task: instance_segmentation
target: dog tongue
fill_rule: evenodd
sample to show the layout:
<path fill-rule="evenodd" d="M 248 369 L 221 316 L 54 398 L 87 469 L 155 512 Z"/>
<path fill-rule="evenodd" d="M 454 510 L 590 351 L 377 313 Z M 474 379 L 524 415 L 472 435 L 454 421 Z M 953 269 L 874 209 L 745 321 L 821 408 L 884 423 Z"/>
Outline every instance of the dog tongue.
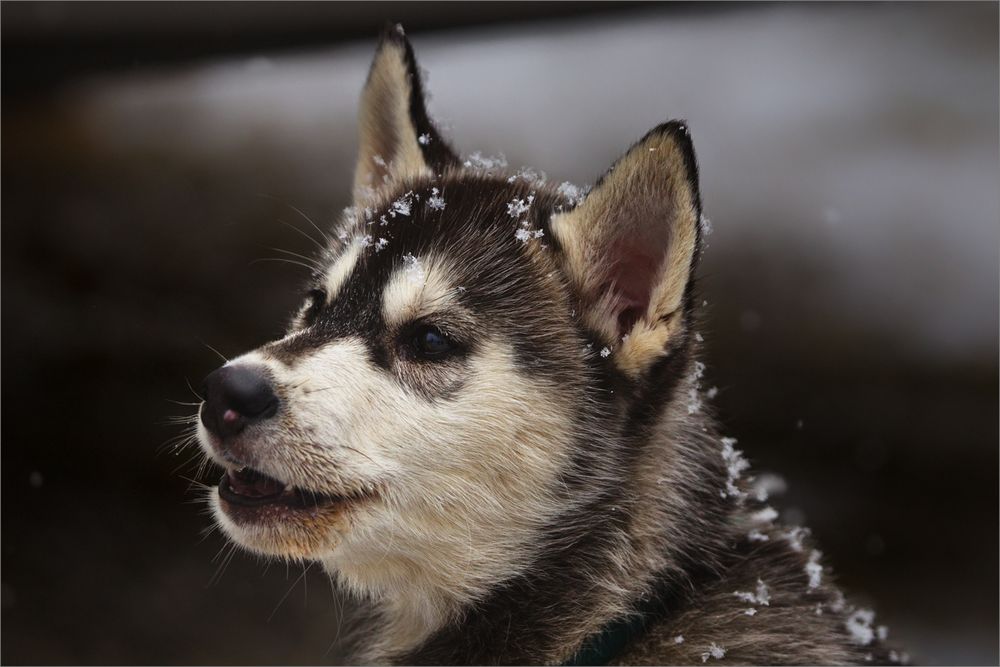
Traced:
<path fill-rule="evenodd" d="M 285 489 L 285 485 L 281 482 L 250 468 L 243 468 L 236 471 L 229 471 L 228 476 L 229 485 L 234 493 L 248 497 L 259 498 L 280 495 Z"/>

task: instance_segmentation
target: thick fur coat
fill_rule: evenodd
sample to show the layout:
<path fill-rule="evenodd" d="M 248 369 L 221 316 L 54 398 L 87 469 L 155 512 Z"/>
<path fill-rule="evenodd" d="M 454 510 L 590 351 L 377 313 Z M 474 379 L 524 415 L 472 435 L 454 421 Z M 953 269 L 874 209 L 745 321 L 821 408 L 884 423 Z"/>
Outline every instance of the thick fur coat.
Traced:
<path fill-rule="evenodd" d="M 354 204 L 334 232 L 286 336 L 227 363 L 226 374 L 209 382 L 198 433 L 204 449 L 228 471 L 211 501 L 219 522 L 234 541 L 259 554 L 321 562 L 341 587 L 372 603 L 372 616 L 358 634 L 359 661 L 443 664 L 553 664 L 594 661 L 630 664 L 794 664 L 881 663 L 899 660 L 868 612 L 846 603 L 804 529 L 781 527 L 732 440 L 719 437 L 703 402 L 695 282 L 703 231 L 696 159 L 687 126 L 675 120 L 655 128 L 628 150 L 588 192 L 476 159 L 462 162 L 428 118 L 413 50 L 398 26 L 382 37 L 362 98 Z M 233 370 L 254 373 L 253 408 Z M 613 649 L 604 639 L 619 628 Z"/>

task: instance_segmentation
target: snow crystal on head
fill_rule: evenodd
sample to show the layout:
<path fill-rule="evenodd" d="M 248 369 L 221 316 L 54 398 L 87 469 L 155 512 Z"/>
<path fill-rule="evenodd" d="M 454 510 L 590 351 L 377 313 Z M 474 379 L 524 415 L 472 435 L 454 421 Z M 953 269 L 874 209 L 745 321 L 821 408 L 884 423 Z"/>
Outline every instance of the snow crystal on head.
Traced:
<path fill-rule="evenodd" d="M 507 211 L 508 215 L 514 218 L 518 218 L 529 210 L 534 199 L 534 195 L 528 195 L 525 199 L 517 198 L 512 199 L 507 205 Z"/>
<path fill-rule="evenodd" d="M 577 206 L 583 201 L 587 193 L 587 189 L 575 185 L 569 182 L 562 182 L 557 189 L 557 194 L 566 199 L 570 206 Z"/>
<path fill-rule="evenodd" d="M 546 181 L 546 176 L 543 172 L 537 171 L 529 167 L 522 167 L 516 172 L 506 179 L 508 183 L 513 183 L 518 180 L 531 184 L 543 185 Z"/>
<path fill-rule="evenodd" d="M 433 210 L 441 211 L 446 207 L 446 202 L 440 194 L 437 187 L 431 189 L 431 195 L 427 200 L 427 205 Z"/>
<path fill-rule="evenodd" d="M 710 235 L 713 231 L 713 227 L 711 221 L 705 215 L 701 215 L 699 222 L 700 230 L 703 237 Z"/>
<path fill-rule="evenodd" d="M 415 196 L 412 190 L 399 197 L 399 198 L 391 204 L 389 214 L 392 218 L 398 215 L 408 217 L 411 213 L 413 201 Z"/>
<path fill-rule="evenodd" d="M 423 285 L 425 282 L 425 273 L 419 259 L 409 253 L 402 257 L 405 274 L 408 280 L 414 284 Z"/>
<path fill-rule="evenodd" d="M 498 169 L 505 169 L 508 165 L 507 160 L 502 153 L 496 156 L 484 156 L 480 151 L 476 151 L 468 156 L 464 162 L 464 166 L 469 168 L 480 169 L 488 171 Z"/>

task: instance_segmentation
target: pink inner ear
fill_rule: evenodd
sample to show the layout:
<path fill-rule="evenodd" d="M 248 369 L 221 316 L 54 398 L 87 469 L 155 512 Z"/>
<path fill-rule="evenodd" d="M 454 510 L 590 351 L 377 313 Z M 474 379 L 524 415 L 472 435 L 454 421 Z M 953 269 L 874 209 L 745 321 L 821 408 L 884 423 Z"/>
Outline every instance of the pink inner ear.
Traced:
<path fill-rule="evenodd" d="M 662 255 L 658 252 L 652 254 L 649 248 L 643 248 L 635 244 L 617 243 L 612 248 L 608 280 L 603 288 L 612 290 L 615 295 L 615 307 L 619 336 L 628 333 L 637 320 L 646 313 Z M 656 251 L 663 250 L 657 247 Z"/>

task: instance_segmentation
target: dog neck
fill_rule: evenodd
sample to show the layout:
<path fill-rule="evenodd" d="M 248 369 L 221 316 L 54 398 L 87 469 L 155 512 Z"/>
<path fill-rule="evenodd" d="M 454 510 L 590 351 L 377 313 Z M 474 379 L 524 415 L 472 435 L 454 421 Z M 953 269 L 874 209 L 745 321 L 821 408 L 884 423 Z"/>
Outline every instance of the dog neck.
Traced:
<path fill-rule="evenodd" d="M 659 608 L 676 608 L 696 579 L 715 576 L 731 505 L 719 496 L 726 479 L 717 439 L 707 417 L 690 411 L 684 400 L 696 380 L 687 370 L 687 359 L 679 358 L 662 375 L 678 379 L 655 388 L 661 400 L 653 412 L 624 415 L 627 437 L 608 435 L 581 446 L 576 468 L 591 473 L 566 477 L 567 493 L 587 499 L 553 521 L 529 565 L 476 600 L 458 603 L 433 596 L 388 595 L 381 605 L 384 624 L 380 640 L 372 644 L 366 658 L 409 664 L 561 663 L 572 659 L 586 645 L 618 625 L 635 631 L 630 619 L 653 603 Z M 601 464 L 609 470 L 595 485 L 593 472 Z M 631 404 L 649 406 L 649 399 L 640 393 Z M 616 453 L 617 465 L 608 465 L 609 453 Z"/>

